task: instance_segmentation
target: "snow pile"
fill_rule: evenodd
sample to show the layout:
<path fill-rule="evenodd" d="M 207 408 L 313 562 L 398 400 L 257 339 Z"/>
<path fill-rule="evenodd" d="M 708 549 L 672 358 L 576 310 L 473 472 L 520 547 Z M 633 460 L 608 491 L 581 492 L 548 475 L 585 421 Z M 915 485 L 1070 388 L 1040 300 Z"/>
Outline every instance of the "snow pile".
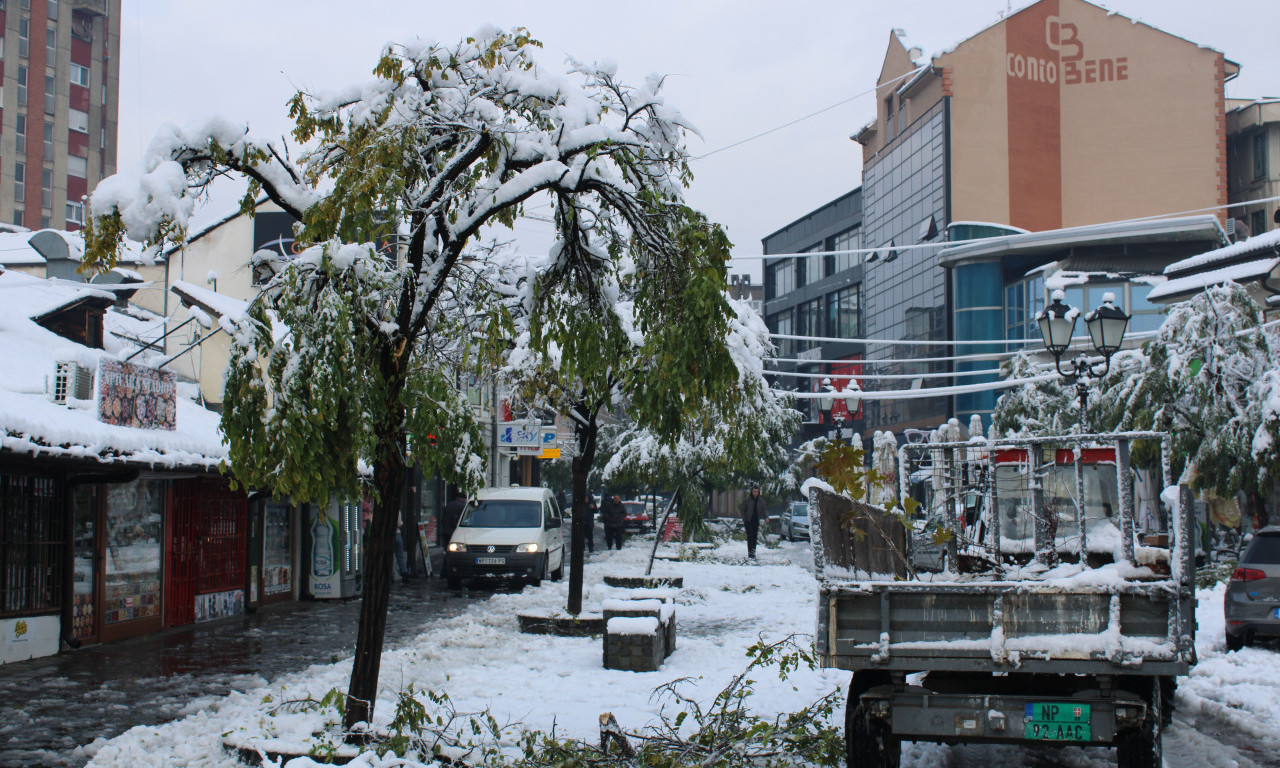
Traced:
<path fill-rule="evenodd" d="M 655 674 L 603 669 L 600 639 L 523 635 L 517 630 L 517 612 L 552 612 L 564 607 L 568 582 L 551 582 L 513 594 L 497 594 L 458 617 L 437 621 L 407 645 L 384 653 L 376 717 L 383 725 L 393 717 L 397 693 L 410 687 L 447 694 L 458 713 L 490 710 L 498 722 L 594 741 L 598 736 L 598 715 L 608 710 L 627 731 L 639 731 L 657 722 L 665 705 L 671 712 L 672 702 L 652 696 L 654 688 L 683 677 L 692 678 L 684 692 L 705 706 L 748 663 L 745 650 L 762 636 L 775 641 L 793 633 L 812 633 L 816 593 L 811 575 L 797 564 L 809 558 L 806 546 L 784 543 L 777 549 L 759 547 L 757 565 L 741 565 L 746 556 L 745 542 L 730 542 L 711 552 L 712 560 L 655 563 L 655 575 L 682 575 L 686 587 L 678 591 L 679 647 Z M 233 694 L 171 724 L 136 728 L 98 747 L 91 766 L 123 768 L 139 765 L 176 765 L 230 768 L 238 764 L 221 746 L 224 732 L 241 741 L 271 736 L 273 745 L 304 745 L 322 724 L 319 714 L 282 709 L 274 718 L 266 713 L 286 701 L 323 697 L 330 689 L 346 690 L 351 662 L 347 659 L 334 665 L 317 665 L 262 687 Z M 768 673 L 756 674 L 755 712 L 761 716 L 795 711 L 848 683 L 847 671 L 799 669 L 783 681 Z M 603 574 L 642 573 L 649 547 L 639 542 L 586 564 L 584 602 L 589 610 L 605 601 L 623 598 L 631 591 L 603 586 Z"/>

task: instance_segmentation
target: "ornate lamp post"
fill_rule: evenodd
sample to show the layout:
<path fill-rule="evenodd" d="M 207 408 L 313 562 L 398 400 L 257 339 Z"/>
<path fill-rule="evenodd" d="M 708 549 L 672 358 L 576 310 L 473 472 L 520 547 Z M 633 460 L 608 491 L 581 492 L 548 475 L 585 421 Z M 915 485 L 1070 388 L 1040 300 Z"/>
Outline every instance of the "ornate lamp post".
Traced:
<path fill-rule="evenodd" d="M 1103 358 L 1101 370 L 1082 351 L 1064 371 L 1060 361 L 1069 346 L 1080 311 L 1064 303 L 1064 291 L 1056 290 L 1051 294 L 1052 302 L 1037 318 L 1045 347 L 1053 355 L 1057 372 L 1076 387 L 1080 403 L 1080 433 L 1085 433 L 1085 414 L 1088 390 L 1087 379 L 1104 377 L 1109 371 L 1111 359 L 1120 348 L 1130 317 L 1114 304 L 1114 293 L 1104 293 L 1102 304 L 1084 318 L 1093 347 Z"/>
<path fill-rule="evenodd" d="M 818 398 L 819 409 L 831 418 L 836 427 L 837 439 L 841 439 L 847 412 L 850 419 L 860 406 L 862 398 L 861 390 L 857 382 L 851 379 L 843 390 L 837 392 L 831 382 L 830 378 L 823 378 L 822 384 L 825 394 Z M 837 398 L 842 399 L 846 406 L 845 412 L 834 411 L 834 406 Z"/>

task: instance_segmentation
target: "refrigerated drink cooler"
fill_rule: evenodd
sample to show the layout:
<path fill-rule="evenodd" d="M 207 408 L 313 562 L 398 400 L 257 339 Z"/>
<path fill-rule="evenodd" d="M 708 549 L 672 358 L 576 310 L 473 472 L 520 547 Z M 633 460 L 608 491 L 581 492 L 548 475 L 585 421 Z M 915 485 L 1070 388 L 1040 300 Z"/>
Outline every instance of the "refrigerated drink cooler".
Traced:
<path fill-rule="evenodd" d="M 364 554 L 362 532 L 362 505 L 360 500 L 330 501 L 327 507 L 311 506 L 308 518 L 308 545 L 309 595 L 318 599 L 339 599 L 359 596 L 362 592 L 362 582 Z"/>

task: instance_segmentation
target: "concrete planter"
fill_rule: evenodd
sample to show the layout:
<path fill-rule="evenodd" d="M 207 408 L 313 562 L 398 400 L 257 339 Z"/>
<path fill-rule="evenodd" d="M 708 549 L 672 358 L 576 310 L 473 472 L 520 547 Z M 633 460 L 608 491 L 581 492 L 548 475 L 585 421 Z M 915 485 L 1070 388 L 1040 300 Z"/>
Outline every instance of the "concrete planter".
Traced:
<path fill-rule="evenodd" d="M 546 615 L 518 614 L 519 629 L 522 633 L 568 637 L 586 637 L 603 635 L 605 631 L 605 617 L 591 614 L 582 614 L 577 617 L 562 615 Z"/>
<path fill-rule="evenodd" d="M 602 579 L 607 586 L 634 589 L 649 589 L 663 587 L 683 588 L 683 577 L 679 576 L 606 576 Z"/>

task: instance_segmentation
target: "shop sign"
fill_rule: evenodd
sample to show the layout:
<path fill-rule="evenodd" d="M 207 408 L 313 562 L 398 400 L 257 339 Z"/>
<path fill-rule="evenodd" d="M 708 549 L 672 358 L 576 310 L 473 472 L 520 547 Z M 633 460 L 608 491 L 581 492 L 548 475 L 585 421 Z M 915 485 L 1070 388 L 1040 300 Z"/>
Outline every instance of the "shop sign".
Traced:
<path fill-rule="evenodd" d="M 104 358 L 100 360 L 98 369 L 97 420 L 110 425 L 151 429 L 175 430 L 176 424 L 176 380 L 173 372 Z"/>
<path fill-rule="evenodd" d="M 17 619 L 0 620 L 0 664 L 4 664 L 34 658 L 55 655 L 58 651 L 58 643 L 60 622 L 58 616 L 40 616 Z"/>

